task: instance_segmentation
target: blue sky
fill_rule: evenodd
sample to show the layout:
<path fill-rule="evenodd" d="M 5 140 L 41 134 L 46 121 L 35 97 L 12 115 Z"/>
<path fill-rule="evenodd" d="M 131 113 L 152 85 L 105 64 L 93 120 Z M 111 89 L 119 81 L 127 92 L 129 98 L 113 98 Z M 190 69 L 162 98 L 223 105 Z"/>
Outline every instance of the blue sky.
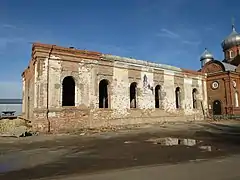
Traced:
<path fill-rule="evenodd" d="M 39 1 L 27 0 L 0 0 L 0 55 L 1 59 L 0 74 L 0 98 L 5 97 L 21 97 L 21 74 L 29 62 L 31 53 L 31 43 L 36 41 L 66 46 L 73 46 L 80 49 L 87 49 L 115 55 L 130 57 L 162 63 L 190 69 L 198 69 L 200 66 L 199 57 L 206 46 L 213 53 L 216 59 L 223 59 L 221 42 L 231 31 L 231 20 L 234 16 L 237 30 L 240 30 L 240 12 L 239 14 L 240 1 L 234 0 L 229 3 L 225 0 L 204 0 L 200 1 L 186 0 L 117 0 L 43 0 Z"/>

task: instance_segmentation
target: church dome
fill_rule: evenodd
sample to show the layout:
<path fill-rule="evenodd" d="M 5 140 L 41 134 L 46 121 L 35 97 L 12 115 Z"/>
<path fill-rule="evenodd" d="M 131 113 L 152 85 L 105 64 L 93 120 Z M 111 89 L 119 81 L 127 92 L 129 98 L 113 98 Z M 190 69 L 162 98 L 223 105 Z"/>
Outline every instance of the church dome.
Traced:
<path fill-rule="evenodd" d="M 200 59 L 201 63 L 201 67 L 202 67 L 207 63 L 213 60 L 214 60 L 214 58 L 212 54 L 205 48 L 205 50 L 201 56 Z"/>
<path fill-rule="evenodd" d="M 206 47 L 205 50 L 201 56 L 200 59 L 200 61 L 205 60 L 207 59 L 212 60 L 215 58 L 213 56 L 207 49 Z"/>
<path fill-rule="evenodd" d="M 234 24 L 232 27 L 232 33 L 223 40 L 222 45 L 223 50 L 225 50 L 231 48 L 235 46 L 240 45 L 240 35 L 236 30 Z"/>

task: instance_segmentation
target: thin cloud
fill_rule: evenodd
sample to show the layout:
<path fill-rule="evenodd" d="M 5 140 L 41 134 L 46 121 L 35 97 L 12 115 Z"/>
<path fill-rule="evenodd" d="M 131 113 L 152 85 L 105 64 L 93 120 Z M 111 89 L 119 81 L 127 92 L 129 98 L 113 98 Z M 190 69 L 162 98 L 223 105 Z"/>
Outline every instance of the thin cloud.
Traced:
<path fill-rule="evenodd" d="M 158 36 L 161 37 L 173 38 L 172 39 L 180 38 L 179 34 L 176 33 L 167 29 L 164 28 L 160 30 L 162 31 L 156 35 Z"/>
<path fill-rule="evenodd" d="M 18 29 L 17 26 L 9 24 L 3 24 L 2 27 L 4 28 L 17 29 Z"/>
<path fill-rule="evenodd" d="M 9 38 L 4 37 L 0 38 L 0 48 L 4 48 L 10 43 L 18 43 L 24 41 L 24 38 L 19 38 L 21 37 L 17 38 L 18 37 L 14 38 Z"/>
<path fill-rule="evenodd" d="M 0 37 L 0 55 L 4 54 L 6 54 L 4 53 L 8 51 L 6 51 L 10 44 L 11 45 L 20 45 L 26 43 L 27 43 L 26 39 L 18 37 L 14 38 L 6 38 Z"/>
<path fill-rule="evenodd" d="M 182 42 L 183 44 L 192 45 L 196 45 L 196 46 L 201 44 L 201 41 L 195 41 L 183 40 Z"/>
<path fill-rule="evenodd" d="M 24 28 L 16 26 L 17 25 L 9 24 L 0 24 L 0 29 L 2 30 L 6 30 L 4 31 L 10 30 L 16 32 L 23 31 L 24 29 Z"/>
<path fill-rule="evenodd" d="M 0 36 L 0 50 L 4 49 L 9 43 L 16 43 L 23 42 L 24 40 L 24 38 L 16 34 L 18 30 L 23 29 L 21 28 L 20 28 L 14 25 L 10 24 L 0 24 L 0 34 L 1 32 L 2 36 Z M 15 31 L 9 31 L 9 34 L 8 31 L 5 31 L 8 30 L 10 30 L 10 29 Z M 5 29 L 7 29 L 5 30 L 4 29 Z"/>
<path fill-rule="evenodd" d="M 189 40 L 193 38 L 190 37 L 194 37 L 194 39 L 199 36 L 198 35 L 197 32 L 196 32 L 193 30 L 189 31 L 189 30 L 190 29 L 186 30 L 179 31 L 183 33 L 181 33 L 175 32 L 171 30 L 163 28 L 162 28 L 160 33 L 157 33 L 158 38 L 159 37 L 163 37 L 177 40 L 181 43 L 187 45 L 192 45 L 197 46 L 201 44 L 201 41 L 199 40 Z"/>

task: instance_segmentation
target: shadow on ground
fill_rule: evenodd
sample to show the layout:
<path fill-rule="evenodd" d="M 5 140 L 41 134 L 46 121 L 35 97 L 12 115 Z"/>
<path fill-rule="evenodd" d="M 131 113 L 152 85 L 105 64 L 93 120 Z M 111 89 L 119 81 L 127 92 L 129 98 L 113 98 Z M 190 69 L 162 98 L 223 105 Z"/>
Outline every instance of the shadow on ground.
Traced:
<path fill-rule="evenodd" d="M 234 145 L 238 146 L 240 142 L 240 122 L 238 123 L 229 125 L 223 124 L 212 123 L 210 124 L 204 124 L 202 129 L 199 130 L 194 133 L 194 137 L 202 139 L 200 138 L 207 139 L 211 140 L 216 143 L 220 143 L 224 145 Z"/>
<path fill-rule="evenodd" d="M 16 156 L 16 160 L 8 163 L 9 171 L 7 168 L 0 176 L 1 180 L 19 179 L 17 180 L 34 179 L 64 175 L 83 174 L 109 170 L 114 169 L 119 169 L 139 166 L 156 165 L 156 164 L 185 162 L 190 160 L 214 158 L 240 152 L 240 146 L 238 145 L 240 141 L 240 125 L 235 125 L 231 126 L 215 124 L 204 124 L 202 129 L 192 131 L 156 132 L 152 133 L 132 134 L 128 136 L 109 138 L 95 138 L 73 137 L 56 141 L 34 142 L 27 144 L 9 144 L 1 145 L 2 152 L 8 154 L 15 149 L 18 149 L 19 156 Z M 12 172 L 9 167 L 25 159 L 21 158 L 20 152 L 27 152 L 34 149 L 42 149 L 40 148 L 50 149 L 48 150 L 54 149 L 54 153 L 58 153 L 62 150 L 66 150 L 65 154 L 59 156 L 58 158 L 51 162 L 39 165 L 39 163 L 35 161 L 36 154 L 31 154 L 32 158 L 27 163 L 26 167 L 20 167 Z M 195 146 L 190 147 L 181 145 L 177 146 L 162 146 L 158 144 L 155 144 L 145 141 L 155 137 L 178 137 L 191 138 L 199 140 L 199 145 L 211 145 L 212 149 L 211 152 L 204 151 Z M 37 157 L 48 158 L 52 158 L 45 151 Z"/>

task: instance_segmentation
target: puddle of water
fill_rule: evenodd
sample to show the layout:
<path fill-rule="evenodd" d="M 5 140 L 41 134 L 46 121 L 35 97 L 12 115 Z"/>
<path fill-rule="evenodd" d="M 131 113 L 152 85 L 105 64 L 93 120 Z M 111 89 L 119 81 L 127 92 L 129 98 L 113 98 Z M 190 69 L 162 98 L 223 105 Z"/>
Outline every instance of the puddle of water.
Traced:
<path fill-rule="evenodd" d="M 124 144 L 129 144 L 138 143 L 136 141 L 125 141 Z"/>
<path fill-rule="evenodd" d="M 172 146 L 183 145 L 188 147 L 193 146 L 197 146 L 198 141 L 196 140 L 194 139 L 185 139 L 175 138 L 168 137 L 164 138 L 152 138 L 145 141 L 150 142 L 154 144 L 159 144 L 165 146 Z M 210 152 L 212 151 L 212 146 L 208 145 L 204 146 L 198 146 L 199 149 Z M 199 142 L 203 142 L 201 141 L 199 141 Z"/>
<path fill-rule="evenodd" d="M 198 147 L 202 150 L 211 152 L 212 150 L 211 146 L 200 146 Z"/>
<path fill-rule="evenodd" d="M 158 144 L 168 146 L 179 145 L 179 140 L 178 138 L 174 138 L 169 137 L 165 138 L 154 138 L 146 140 L 147 142 L 151 142 L 155 144 Z"/>
<path fill-rule="evenodd" d="M 0 164 L 0 173 L 4 173 L 8 172 L 12 170 L 13 169 L 8 166 L 9 165 L 4 164 Z"/>
<path fill-rule="evenodd" d="M 78 157 L 82 156 L 86 155 L 84 156 L 88 155 L 94 151 L 80 151 L 75 153 L 69 154 L 68 154 L 64 157 Z"/>
<path fill-rule="evenodd" d="M 0 165 L 0 174 L 3 173 L 5 173 L 17 170 L 22 168 L 21 164 L 17 163 L 19 161 L 10 161 L 8 162 L 1 162 Z"/>
<path fill-rule="evenodd" d="M 150 142 L 151 142 L 155 144 L 165 145 L 168 146 L 179 145 L 192 146 L 196 145 L 197 141 L 193 139 L 184 139 L 174 138 L 168 137 L 166 138 L 152 138 L 145 141 Z"/>
<path fill-rule="evenodd" d="M 180 141 L 180 145 L 191 146 L 195 146 L 197 143 L 195 139 L 181 139 Z"/>
<path fill-rule="evenodd" d="M 198 162 L 206 160 L 207 159 L 197 159 L 193 160 L 189 160 L 189 162 Z"/>

